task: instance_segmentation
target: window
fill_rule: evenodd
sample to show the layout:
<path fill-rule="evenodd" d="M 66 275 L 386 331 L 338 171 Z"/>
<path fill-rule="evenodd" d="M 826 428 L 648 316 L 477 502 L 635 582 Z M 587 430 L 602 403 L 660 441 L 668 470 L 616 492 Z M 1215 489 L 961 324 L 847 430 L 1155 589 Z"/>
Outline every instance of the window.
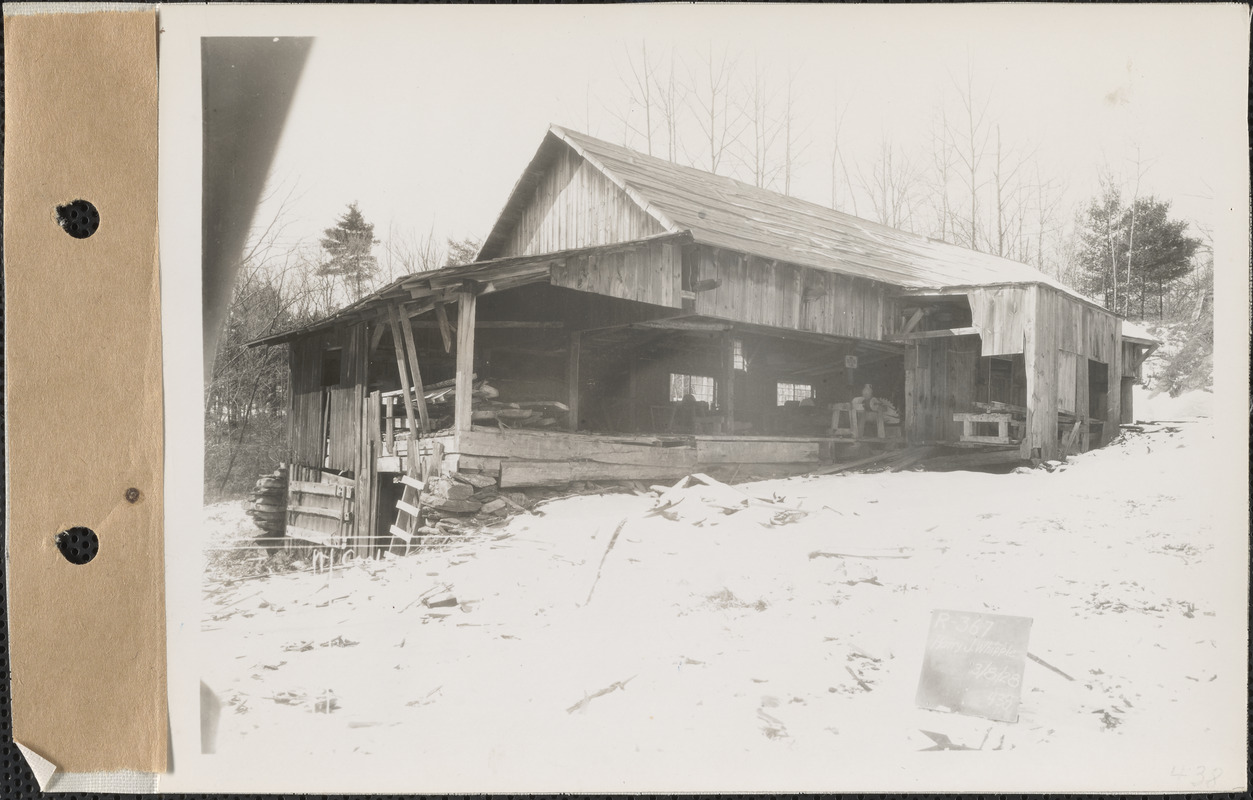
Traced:
<path fill-rule="evenodd" d="M 797 384 L 781 382 L 777 384 L 777 405 L 782 406 L 789 401 L 800 401 L 806 399 L 812 399 L 814 396 L 814 391 L 812 386 L 807 384 Z"/>
<path fill-rule="evenodd" d="M 670 379 L 670 398 L 672 402 L 680 402 L 686 394 L 692 394 L 697 401 L 704 401 L 712 407 L 715 403 L 715 381 L 712 377 L 671 373 Z"/>
<path fill-rule="evenodd" d="M 744 354 L 743 341 L 739 339 L 733 339 L 733 368 L 736 370 L 747 371 L 746 362 Z"/>
<path fill-rule="evenodd" d="M 326 387 L 338 386 L 340 382 L 342 348 L 335 348 L 322 351 L 320 385 Z"/>

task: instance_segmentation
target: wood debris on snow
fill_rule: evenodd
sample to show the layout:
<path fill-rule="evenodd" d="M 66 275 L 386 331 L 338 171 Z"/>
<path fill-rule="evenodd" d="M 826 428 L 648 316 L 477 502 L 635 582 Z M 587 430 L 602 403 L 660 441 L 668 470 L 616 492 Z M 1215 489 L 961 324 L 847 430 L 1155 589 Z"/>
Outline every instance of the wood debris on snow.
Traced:
<path fill-rule="evenodd" d="M 591 701 L 598 698 L 618 690 L 625 690 L 627 685 L 636 676 L 633 676 L 624 680 L 615 682 L 589 695 L 587 694 L 579 701 L 565 710 L 571 714 L 586 708 Z"/>

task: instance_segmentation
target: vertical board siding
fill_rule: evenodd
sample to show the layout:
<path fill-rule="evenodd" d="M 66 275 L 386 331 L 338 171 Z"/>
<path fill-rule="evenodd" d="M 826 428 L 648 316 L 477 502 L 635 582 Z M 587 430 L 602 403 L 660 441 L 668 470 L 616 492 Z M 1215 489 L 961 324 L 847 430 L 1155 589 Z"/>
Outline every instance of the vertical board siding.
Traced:
<path fill-rule="evenodd" d="M 680 286 L 681 276 L 681 249 L 672 243 L 653 242 L 643 246 L 611 253 L 589 254 L 568 257 L 550 267 L 550 281 L 554 286 L 679 309 L 682 305 Z"/>
<path fill-rule="evenodd" d="M 873 340 L 883 340 L 887 315 L 887 286 L 867 280 L 746 255 L 733 251 L 701 246 L 693 253 L 694 281 L 716 280 L 717 287 L 696 293 L 694 312 L 699 315 L 788 329 Z"/>
<path fill-rule="evenodd" d="M 291 369 L 291 396 L 289 438 L 289 462 L 303 466 L 352 472 L 357 469 L 357 452 L 368 340 L 364 323 L 340 328 L 292 342 L 289 347 L 289 362 Z M 332 348 L 340 348 L 339 369 L 335 386 L 323 387 L 323 353 Z"/>
<path fill-rule="evenodd" d="M 972 317 L 972 326 L 980 331 L 982 342 L 982 353 L 986 356 L 1011 355 L 1023 352 L 1024 328 L 1033 317 L 1028 304 L 1028 286 L 1004 286 L 970 290 L 968 296 Z"/>
<path fill-rule="evenodd" d="M 666 232 L 664 228 L 635 203 L 626 193 L 571 149 L 565 146 L 561 153 L 547 170 L 520 214 L 502 250 L 492 257 L 539 254 L 584 247 L 629 241 Z"/>
<path fill-rule="evenodd" d="M 1071 414 L 1079 414 L 1078 391 L 1079 384 L 1078 371 L 1080 366 L 1086 367 L 1087 363 L 1085 359 L 1072 352 L 1062 350 L 1058 352 L 1057 369 L 1057 406 L 1059 411 Z M 1086 391 L 1086 376 L 1083 382 Z M 1087 406 L 1084 406 L 1084 414 Z"/>
<path fill-rule="evenodd" d="M 953 420 L 954 413 L 972 411 L 978 389 L 979 342 L 973 337 L 958 337 L 951 339 L 922 340 L 910 346 L 905 355 L 906 387 L 905 419 L 907 435 L 911 442 L 959 442 L 962 432 L 962 424 Z"/>

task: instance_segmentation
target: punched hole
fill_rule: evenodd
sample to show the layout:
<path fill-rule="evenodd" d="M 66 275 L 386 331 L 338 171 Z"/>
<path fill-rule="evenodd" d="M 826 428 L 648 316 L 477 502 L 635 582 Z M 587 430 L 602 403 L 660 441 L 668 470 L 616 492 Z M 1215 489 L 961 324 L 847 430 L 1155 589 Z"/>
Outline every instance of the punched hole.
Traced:
<path fill-rule="evenodd" d="M 93 204 L 85 200 L 79 199 L 56 208 L 56 218 L 59 225 L 70 235 L 75 238 L 82 239 L 89 237 L 98 230 L 100 223 L 100 214 Z"/>
<path fill-rule="evenodd" d="M 85 527 L 73 527 L 56 534 L 56 546 L 66 560 L 73 564 L 80 565 L 88 563 L 97 555 L 99 548 L 99 541 L 95 532 Z"/>

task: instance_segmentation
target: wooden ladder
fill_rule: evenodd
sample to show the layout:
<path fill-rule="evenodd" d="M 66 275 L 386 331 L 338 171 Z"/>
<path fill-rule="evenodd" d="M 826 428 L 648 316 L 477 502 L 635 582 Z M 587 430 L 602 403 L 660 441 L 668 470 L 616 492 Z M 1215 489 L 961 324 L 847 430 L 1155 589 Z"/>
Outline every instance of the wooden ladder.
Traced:
<path fill-rule="evenodd" d="M 443 456 L 443 445 L 437 442 L 432 442 L 429 455 L 421 457 L 417 451 L 417 439 L 411 439 L 409 445 L 411 450 L 407 457 L 407 472 L 401 475 L 400 480 L 403 485 L 402 496 L 397 502 L 397 520 L 389 529 L 390 533 L 405 542 L 406 554 L 421 525 L 420 503 L 426 484 L 440 475 Z"/>
<path fill-rule="evenodd" d="M 403 474 L 400 479 L 404 486 L 401 499 L 397 500 L 397 520 L 390 528 L 390 533 L 405 542 L 406 553 L 421 524 L 420 511 L 419 510 L 421 495 L 425 488 L 425 484 L 419 479 L 410 474 Z"/>

